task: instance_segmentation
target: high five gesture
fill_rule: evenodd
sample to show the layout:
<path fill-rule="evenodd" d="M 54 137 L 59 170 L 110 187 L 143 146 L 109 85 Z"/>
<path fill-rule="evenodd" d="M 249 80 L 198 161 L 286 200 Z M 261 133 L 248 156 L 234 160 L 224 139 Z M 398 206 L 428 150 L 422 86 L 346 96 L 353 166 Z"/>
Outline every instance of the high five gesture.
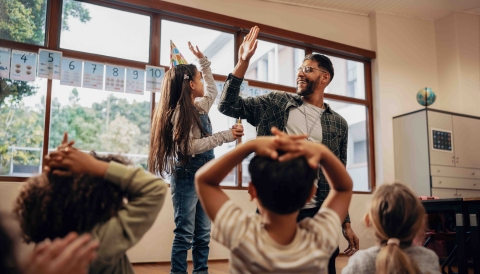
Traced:
<path fill-rule="evenodd" d="M 239 59 L 237 64 L 232 73 L 235 77 L 239 78 L 243 78 L 248 68 L 249 62 L 256 50 L 258 42 L 257 39 L 260 29 L 256 26 L 250 29 L 250 31 L 244 39 L 244 40 L 240 47 L 238 55 Z"/>

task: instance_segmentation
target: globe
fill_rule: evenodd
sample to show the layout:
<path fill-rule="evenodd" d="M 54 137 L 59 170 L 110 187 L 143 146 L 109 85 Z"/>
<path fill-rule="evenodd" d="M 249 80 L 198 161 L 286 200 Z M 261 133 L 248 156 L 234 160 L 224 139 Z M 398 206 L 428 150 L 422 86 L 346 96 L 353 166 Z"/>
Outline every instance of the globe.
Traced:
<path fill-rule="evenodd" d="M 421 105 L 426 107 L 431 105 L 435 102 L 436 98 L 436 94 L 433 92 L 431 88 L 425 87 L 418 91 L 416 98 L 417 98 L 417 102 Z"/>

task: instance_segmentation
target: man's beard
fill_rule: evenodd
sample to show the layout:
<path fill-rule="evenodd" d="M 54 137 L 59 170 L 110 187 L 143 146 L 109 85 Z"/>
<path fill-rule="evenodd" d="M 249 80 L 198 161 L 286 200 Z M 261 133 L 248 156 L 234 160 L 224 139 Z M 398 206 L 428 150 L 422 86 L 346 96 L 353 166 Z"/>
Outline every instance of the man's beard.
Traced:
<path fill-rule="evenodd" d="M 306 79 L 304 80 L 308 81 L 306 88 L 301 90 L 298 87 L 296 93 L 300 96 L 308 96 L 314 93 L 314 92 L 320 81 L 320 76 L 314 81 L 309 81 Z"/>

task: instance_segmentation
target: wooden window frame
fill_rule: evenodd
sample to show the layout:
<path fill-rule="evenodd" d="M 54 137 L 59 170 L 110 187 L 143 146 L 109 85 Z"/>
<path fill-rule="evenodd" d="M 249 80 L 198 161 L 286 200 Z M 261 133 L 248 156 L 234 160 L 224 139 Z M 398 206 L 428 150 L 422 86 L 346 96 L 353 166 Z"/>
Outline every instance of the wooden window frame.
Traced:
<path fill-rule="evenodd" d="M 90 61 L 95 61 L 142 69 L 147 65 L 160 66 L 168 70 L 168 67 L 160 65 L 161 20 L 164 19 L 234 34 L 235 43 L 234 62 L 238 62 L 238 50 L 250 27 L 256 25 L 262 29 L 258 39 L 287 46 L 304 49 L 306 54 L 318 52 L 345 59 L 363 63 L 365 74 L 365 99 L 361 99 L 327 93 L 323 96 L 327 99 L 366 106 L 366 118 L 368 150 L 369 177 L 370 191 L 357 191 L 353 193 L 372 193 L 376 187 L 375 176 L 375 161 L 373 115 L 372 73 L 371 60 L 377 57 L 375 52 L 303 34 L 245 20 L 163 1 L 137 0 L 85 0 L 81 2 L 97 5 L 138 14 L 150 16 L 150 42 L 148 63 L 60 48 L 61 28 L 63 1 L 48 0 L 46 13 L 45 42 L 44 46 L 35 45 L 0 39 L 0 44 L 4 47 L 20 50 L 36 52 L 40 49 L 46 49 L 62 51 L 64 56 Z M 48 154 L 52 93 L 52 80 L 49 79 L 47 85 L 43 148 L 42 157 Z M 288 92 L 295 93 L 294 87 L 247 79 L 250 86 L 273 90 L 282 90 Z M 247 189 L 242 186 L 242 173 L 241 164 L 237 168 L 237 186 L 221 186 L 225 189 Z M 0 182 L 24 182 L 27 177 L 4 176 L 0 178 Z M 218 81 L 226 81 L 227 75 L 214 74 L 214 79 Z M 154 111 L 156 93 L 151 93 L 151 111 Z"/>

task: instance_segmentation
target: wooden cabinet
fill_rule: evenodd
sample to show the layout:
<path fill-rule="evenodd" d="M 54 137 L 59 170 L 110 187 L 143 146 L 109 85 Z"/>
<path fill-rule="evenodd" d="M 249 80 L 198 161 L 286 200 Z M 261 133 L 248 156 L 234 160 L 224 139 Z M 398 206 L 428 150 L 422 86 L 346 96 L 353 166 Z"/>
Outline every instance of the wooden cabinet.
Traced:
<path fill-rule="evenodd" d="M 480 168 L 480 120 L 464 117 L 454 116 L 452 117 L 453 125 L 454 147 L 455 161 L 455 166 L 459 167 L 472 168 Z"/>
<path fill-rule="evenodd" d="M 455 189 L 450 189 L 436 188 L 432 188 L 432 196 L 434 196 L 442 198 L 457 198 L 457 190 Z"/>
<path fill-rule="evenodd" d="M 392 118 L 393 120 L 395 173 L 395 179 L 412 187 L 419 196 L 437 196 L 442 198 L 467 197 L 480 197 L 480 117 L 469 116 L 430 109 L 424 109 Z"/>

